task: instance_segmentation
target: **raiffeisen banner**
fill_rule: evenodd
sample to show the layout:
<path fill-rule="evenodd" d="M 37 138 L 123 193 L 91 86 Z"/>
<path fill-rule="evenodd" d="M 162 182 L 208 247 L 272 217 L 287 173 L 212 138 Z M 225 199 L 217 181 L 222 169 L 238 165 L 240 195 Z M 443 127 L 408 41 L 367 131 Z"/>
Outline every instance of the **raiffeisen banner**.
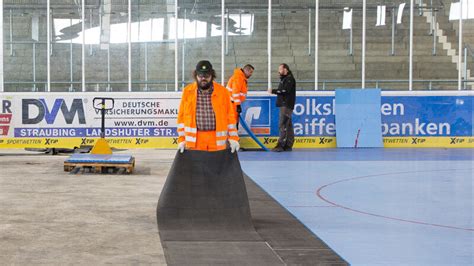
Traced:
<path fill-rule="evenodd" d="M 175 148 L 177 144 L 176 121 L 181 94 L 180 92 L 135 93 L 6 93 L 0 94 L 0 148 L 71 148 L 94 144 L 100 133 L 100 111 L 93 107 L 93 97 L 112 97 L 115 101 L 115 108 L 106 112 L 106 137 L 112 147 L 121 148 Z M 382 104 L 380 109 L 382 116 L 382 129 L 385 147 L 435 147 L 474 148 L 473 121 L 473 101 L 474 93 L 469 91 L 455 92 L 382 92 Z M 327 148 L 336 147 L 335 117 L 337 110 L 335 103 L 334 92 L 305 92 L 298 94 L 293 116 L 294 131 L 296 137 L 295 148 Z M 262 92 L 252 92 L 243 105 L 242 117 L 262 142 L 269 147 L 275 146 L 278 136 L 278 109 L 275 105 L 275 97 Z M 242 147 L 258 147 L 251 138 L 244 132 L 240 131 Z"/>
<path fill-rule="evenodd" d="M 446 92 L 382 92 L 382 104 L 380 109 L 382 116 L 382 130 L 385 147 L 474 147 L 473 130 L 473 92 L 454 93 Z M 337 111 L 333 92 L 317 92 L 313 93 L 303 93 L 298 95 L 293 114 L 293 123 L 296 140 L 296 147 L 336 147 L 335 142 L 336 131 L 335 118 Z M 261 133 L 263 124 L 272 125 L 266 127 L 269 136 L 278 136 L 278 110 L 275 106 L 275 99 L 267 96 L 253 97 L 244 105 L 245 121 L 254 128 L 259 125 L 254 133 Z M 276 139 L 264 138 L 265 143 L 276 143 Z"/>

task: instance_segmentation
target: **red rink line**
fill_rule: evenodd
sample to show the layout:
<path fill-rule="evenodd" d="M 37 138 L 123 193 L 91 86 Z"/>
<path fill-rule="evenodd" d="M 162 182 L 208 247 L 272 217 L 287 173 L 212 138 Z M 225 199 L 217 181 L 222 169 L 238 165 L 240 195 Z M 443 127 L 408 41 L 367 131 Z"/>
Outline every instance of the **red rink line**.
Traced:
<path fill-rule="evenodd" d="M 374 213 L 370 213 L 365 211 L 354 209 L 334 202 L 328 199 L 321 195 L 321 191 L 325 188 L 335 184 L 364 178 L 385 176 L 390 175 L 402 174 L 413 173 L 434 172 L 447 171 L 449 172 L 455 170 L 462 170 L 460 169 L 449 169 L 447 170 L 418 171 L 398 172 L 381 174 L 361 176 L 339 180 L 322 186 L 317 189 L 316 193 L 319 198 L 328 203 L 332 205 L 343 209 L 362 214 L 392 220 L 409 223 L 423 225 L 438 227 L 452 229 L 474 232 L 474 228 L 465 228 L 447 225 L 437 224 L 419 221 L 403 219 L 395 217 L 391 217 Z M 464 170 L 471 170 L 469 169 L 461 169 Z"/>

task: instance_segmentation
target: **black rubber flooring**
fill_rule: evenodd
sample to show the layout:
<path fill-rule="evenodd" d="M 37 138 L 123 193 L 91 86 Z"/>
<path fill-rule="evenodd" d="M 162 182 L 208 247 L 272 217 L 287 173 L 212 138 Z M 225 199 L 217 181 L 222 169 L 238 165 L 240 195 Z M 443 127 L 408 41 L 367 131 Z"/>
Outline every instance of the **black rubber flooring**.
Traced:
<path fill-rule="evenodd" d="M 212 238 L 201 237 L 207 233 L 186 236 L 185 231 L 181 234 L 175 231 L 161 239 L 165 254 L 166 260 L 169 265 L 336 265 L 349 265 L 345 261 L 273 199 L 250 179 L 246 175 L 244 178 L 249 200 L 252 219 L 256 234 L 247 232 L 241 235 L 222 233 L 222 239 L 211 232 Z"/>

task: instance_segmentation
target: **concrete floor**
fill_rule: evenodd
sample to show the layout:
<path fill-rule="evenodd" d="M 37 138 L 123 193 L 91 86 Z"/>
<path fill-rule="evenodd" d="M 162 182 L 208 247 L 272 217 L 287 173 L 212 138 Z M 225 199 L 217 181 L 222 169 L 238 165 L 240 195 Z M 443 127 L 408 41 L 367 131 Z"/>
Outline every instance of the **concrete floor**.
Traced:
<path fill-rule="evenodd" d="M 251 265 L 315 265 L 348 265 L 344 260 L 247 177 L 245 179 L 254 226 L 261 239 L 257 242 L 246 242 L 239 246 L 235 241 L 217 245 L 210 242 L 169 243 L 164 250 L 159 236 L 156 218 L 157 203 L 177 150 L 132 150 L 116 152 L 114 154 L 130 154 L 136 157 L 136 166 L 133 175 L 80 173 L 72 174 L 63 171 L 63 162 L 70 154 L 54 156 L 20 150 L 0 150 L 1 167 L 0 172 L 0 265 L 34 265 L 38 264 L 57 265 L 72 264 L 87 265 L 110 264 L 129 264 L 178 265 L 214 264 Z M 257 252 L 256 243 L 263 245 L 268 252 L 265 256 Z"/>
<path fill-rule="evenodd" d="M 137 150 L 118 152 L 120 154 L 133 154 L 137 161 L 135 174 L 131 175 L 116 175 L 80 174 L 72 175 L 63 171 L 63 161 L 70 155 L 59 155 L 53 156 L 19 150 L 0 150 L 1 171 L 0 176 L 0 264 L 17 264 L 21 265 L 36 264 L 87 264 L 92 265 L 109 263 L 114 264 L 166 264 L 158 233 L 155 214 L 158 198 L 176 151 L 172 150 Z"/>

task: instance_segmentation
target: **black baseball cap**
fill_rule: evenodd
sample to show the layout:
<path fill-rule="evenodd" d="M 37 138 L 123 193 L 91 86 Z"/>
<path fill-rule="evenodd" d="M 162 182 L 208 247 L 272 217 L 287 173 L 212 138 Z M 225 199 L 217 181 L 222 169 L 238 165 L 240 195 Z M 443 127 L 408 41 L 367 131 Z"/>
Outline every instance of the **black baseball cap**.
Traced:
<path fill-rule="evenodd" d="M 205 60 L 202 60 L 201 62 L 200 60 L 196 66 L 196 72 L 199 74 L 207 74 L 211 73 L 212 69 L 212 65 L 209 61 Z"/>

